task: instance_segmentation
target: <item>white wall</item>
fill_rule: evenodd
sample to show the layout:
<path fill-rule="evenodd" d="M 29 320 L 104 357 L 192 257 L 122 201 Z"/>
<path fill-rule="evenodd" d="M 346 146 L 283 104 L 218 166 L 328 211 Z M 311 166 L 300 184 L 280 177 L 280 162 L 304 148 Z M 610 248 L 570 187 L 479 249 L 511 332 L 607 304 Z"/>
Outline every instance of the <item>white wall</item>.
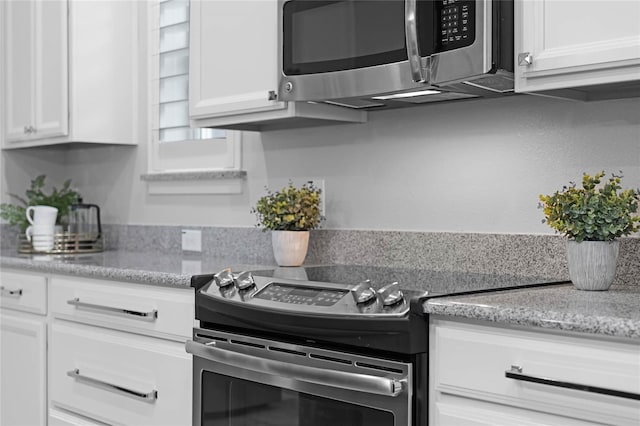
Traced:
<path fill-rule="evenodd" d="M 243 168 L 249 173 L 242 195 L 176 196 L 148 195 L 139 175 L 146 171 L 146 146 L 130 147 L 74 147 L 67 151 L 51 149 L 5 152 L 3 200 L 6 190 L 22 192 L 30 176 L 43 172 L 61 181 L 70 176 L 88 201 L 101 205 L 105 223 L 225 226 L 253 227 L 255 220 L 248 210 L 263 193 L 265 184 L 276 190 L 290 179 L 325 179 L 326 217 L 324 228 L 510 233 L 551 233 L 551 229 L 541 223 L 542 213 L 537 209 L 538 195 L 559 189 L 570 180 L 580 179 L 582 172 L 624 171 L 624 186 L 640 188 L 640 99 L 583 103 L 522 95 L 490 100 L 462 101 L 371 113 L 369 123 L 262 133 L 244 133 Z"/>

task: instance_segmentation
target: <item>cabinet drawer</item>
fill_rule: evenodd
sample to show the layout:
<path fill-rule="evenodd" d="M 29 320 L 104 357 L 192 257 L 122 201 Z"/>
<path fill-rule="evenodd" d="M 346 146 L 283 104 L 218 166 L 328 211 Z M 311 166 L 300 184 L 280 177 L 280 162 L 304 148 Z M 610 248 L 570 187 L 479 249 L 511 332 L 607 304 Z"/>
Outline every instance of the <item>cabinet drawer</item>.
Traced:
<path fill-rule="evenodd" d="M 50 396 L 52 408 L 58 408 L 109 424 L 154 425 L 187 425 L 191 423 L 192 368 L 191 359 L 181 343 L 80 324 L 55 320 L 51 326 L 50 359 Z"/>
<path fill-rule="evenodd" d="M 46 278 L 42 275 L 4 271 L 0 271 L 0 307 L 45 315 L 47 312 L 47 297 Z"/>
<path fill-rule="evenodd" d="M 184 289 L 87 279 L 72 277 L 52 277 L 51 282 L 51 309 L 55 317 L 150 335 L 184 341 L 191 336 L 194 319 L 194 302 L 193 291 L 190 287 Z"/>
<path fill-rule="evenodd" d="M 577 337 L 570 335 L 492 327 L 476 324 L 431 320 L 431 346 L 435 352 L 431 361 L 431 379 L 435 390 L 443 394 L 455 394 L 609 424 L 640 424 L 640 401 L 622 397 L 590 392 L 597 388 L 640 395 L 640 343 Z M 512 366 L 521 372 L 507 378 L 507 372 L 511 372 Z M 579 384 L 581 389 L 564 388 L 565 384 Z M 531 378 L 542 379 L 542 383 L 527 381 Z"/>
<path fill-rule="evenodd" d="M 104 423 L 99 423 L 85 417 L 75 415 L 61 410 L 55 409 L 51 409 L 49 413 L 47 426 L 104 426 Z"/>

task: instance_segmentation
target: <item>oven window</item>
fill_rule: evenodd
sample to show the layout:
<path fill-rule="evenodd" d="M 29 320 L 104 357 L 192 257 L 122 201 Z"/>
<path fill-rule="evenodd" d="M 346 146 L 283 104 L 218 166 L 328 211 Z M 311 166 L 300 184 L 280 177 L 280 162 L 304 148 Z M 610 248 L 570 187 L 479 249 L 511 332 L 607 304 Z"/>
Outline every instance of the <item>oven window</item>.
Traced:
<path fill-rule="evenodd" d="M 284 4 L 283 13 L 283 69 L 286 75 L 308 74 L 359 68 L 407 60 L 404 21 L 404 2 L 400 1 L 363 0 L 319 1 L 307 1 L 293 0 Z"/>
<path fill-rule="evenodd" d="M 343 402 L 304 393 L 292 391 L 205 371 L 202 375 L 202 410 L 201 417 L 203 426 L 345 426 L 394 426 L 394 416 L 390 412 Z"/>

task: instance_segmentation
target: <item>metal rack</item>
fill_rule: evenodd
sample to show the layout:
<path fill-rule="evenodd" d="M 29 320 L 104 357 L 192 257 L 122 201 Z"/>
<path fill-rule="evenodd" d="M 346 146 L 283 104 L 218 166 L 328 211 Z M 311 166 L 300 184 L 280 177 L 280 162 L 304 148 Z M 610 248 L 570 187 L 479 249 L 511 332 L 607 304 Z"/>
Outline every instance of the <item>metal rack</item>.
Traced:
<path fill-rule="evenodd" d="M 35 251 L 31 243 L 24 234 L 18 236 L 18 252 L 22 254 L 66 254 L 93 253 L 102 252 L 104 248 L 103 243 L 102 235 L 88 234 L 59 233 L 54 235 L 53 249 L 46 251 Z"/>

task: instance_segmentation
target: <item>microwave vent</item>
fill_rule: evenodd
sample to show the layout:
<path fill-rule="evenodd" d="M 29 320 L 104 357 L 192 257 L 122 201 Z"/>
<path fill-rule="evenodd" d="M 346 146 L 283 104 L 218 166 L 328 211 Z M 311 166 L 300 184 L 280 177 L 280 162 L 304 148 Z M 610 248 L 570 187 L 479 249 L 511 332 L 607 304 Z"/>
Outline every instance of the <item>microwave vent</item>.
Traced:
<path fill-rule="evenodd" d="M 463 82 L 465 84 L 482 89 L 491 91 L 497 93 L 504 93 L 513 92 L 514 88 L 514 84 L 513 75 L 510 73 L 498 73 L 494 74 L 489 74 L 471 81 Z"/>

